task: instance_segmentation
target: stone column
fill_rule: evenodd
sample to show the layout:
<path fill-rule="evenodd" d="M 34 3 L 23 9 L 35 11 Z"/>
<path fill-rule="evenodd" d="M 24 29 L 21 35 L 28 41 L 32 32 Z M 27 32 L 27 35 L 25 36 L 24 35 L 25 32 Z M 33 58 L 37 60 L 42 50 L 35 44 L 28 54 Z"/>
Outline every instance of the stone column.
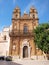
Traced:
<path fill-rule="evenodd" d="M 28 47 L 28 58 L 30 58 L 30 47 Z"/>
<path fill-rule="evenodd" d="M 20 47 L 21 50 L 20 55 L 21 60 L 23 57 L 23 47 Z"/>

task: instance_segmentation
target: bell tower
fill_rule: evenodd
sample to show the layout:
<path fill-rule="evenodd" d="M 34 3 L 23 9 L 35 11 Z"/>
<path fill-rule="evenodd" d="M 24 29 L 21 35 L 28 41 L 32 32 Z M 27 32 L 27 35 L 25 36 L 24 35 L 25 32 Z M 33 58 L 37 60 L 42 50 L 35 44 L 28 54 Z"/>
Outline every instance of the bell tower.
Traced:
<path fill-rule="evenodd" d="M 32 6 L 30 9 L 30 17 L 35 18 L 33 17 L 38 18 L 37 14 L 38 14 L 36 9 L 34 9 L 36 8 Z"/>
<path fill-rule="evenodd" d="M 19 26 L 16 26 L 20 24 L 18 22 L 21 16 L 21 13 L 19 7 L 16 7 L 13 12 L 12 21 L 12 30 L 18 31 L 16 30 L 19 29 Z"/>
<path fill-rule="evenodd" d="M 13 17 L 11 18 L 15 19 L 20 18 L 21 15 L 19 7 L 16 7 L 13 12 Z"/>
<path fill-rule="evenodd" d="M 31 19 L 32 18 L 33 19 L 34 27 L 35 29 L 38 25 L 38 19 L 39 21 L 38 17 L 38 13 L 34 6 L 33 5 L 30 9 L 30 15 L 29 13 Z"/>

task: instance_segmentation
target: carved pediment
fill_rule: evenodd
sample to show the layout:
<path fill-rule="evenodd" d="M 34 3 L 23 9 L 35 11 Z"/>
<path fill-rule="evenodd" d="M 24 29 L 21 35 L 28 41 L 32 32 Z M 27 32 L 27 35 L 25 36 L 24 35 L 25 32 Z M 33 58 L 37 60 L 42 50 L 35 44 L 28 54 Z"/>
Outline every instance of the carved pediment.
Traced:
<path fill-rule="evenodd" d="M 29 18 L 29 15 L 26 13 L 25 12 L 21 18 L 23 19 L 24 17 L 25 19 Z"/>

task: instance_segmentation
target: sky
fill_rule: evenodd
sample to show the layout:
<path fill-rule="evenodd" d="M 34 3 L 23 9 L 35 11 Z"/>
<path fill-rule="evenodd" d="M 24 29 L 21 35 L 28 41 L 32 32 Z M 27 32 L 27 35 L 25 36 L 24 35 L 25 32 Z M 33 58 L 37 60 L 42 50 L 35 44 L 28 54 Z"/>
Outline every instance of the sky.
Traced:
<path fill-rule="evenodd" d="M 29 13 L 30 7 L 33 6 L 37 9 L 39 21 L 39 24 L 44 23 L 48 23 L 49 21 L 49 0 L 0 0 L 0 31 L 4 28 L 2 27 L 7 27 L 11 25 L 12 23 L 12 19 L 13 11 L 16 7 L 17 6 L 20 8 L 21 12 L 21 17 L 23 14 L 25 10 L 28 14 Z"/>

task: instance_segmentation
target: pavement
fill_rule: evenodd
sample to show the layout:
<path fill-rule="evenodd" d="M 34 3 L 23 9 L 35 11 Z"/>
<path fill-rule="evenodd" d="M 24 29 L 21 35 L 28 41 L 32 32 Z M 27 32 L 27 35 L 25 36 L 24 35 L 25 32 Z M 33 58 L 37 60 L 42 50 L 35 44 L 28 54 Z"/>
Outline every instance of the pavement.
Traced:
<path fill-rule="evenodd" d="M 21 60 L 22 59 L 18 59 L 14 61 L 12 61 L 21 65 L 49 65 L 49 60 L 32 60 L 28 59 L 30 60 L 26 59 L 28 60 L 23 59 Z"/>
<path fill-rule="evenodd" d="M 9 61 L 0 61 L 0 65 L 22 65 L 18 63 L 11 61 L 13 62 Z"/>
<path fill-rule="evenodd" d="M 16 59 L 18 60 L 10 61 L 0 61 L 0 65 L 49 65 L 49 60 L 29 60 L 21 59 L 23 60 L 20 59 Z"/>

